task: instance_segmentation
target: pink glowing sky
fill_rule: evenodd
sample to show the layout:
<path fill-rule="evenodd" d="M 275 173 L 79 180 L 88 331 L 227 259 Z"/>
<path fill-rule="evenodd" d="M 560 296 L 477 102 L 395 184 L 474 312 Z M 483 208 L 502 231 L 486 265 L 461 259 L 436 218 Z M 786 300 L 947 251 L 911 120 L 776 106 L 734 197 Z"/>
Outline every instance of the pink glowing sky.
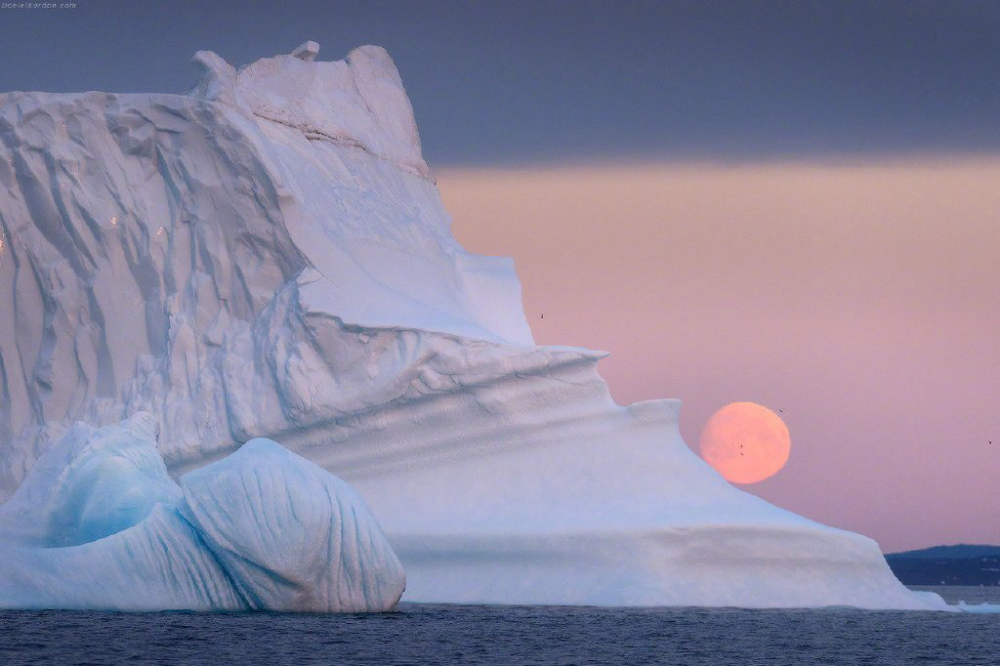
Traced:
<path fill-rule="evenodd" d="M 887 552 L 944 543 L 1000 543 L 1000 186 L 1000 161 L 935 160 L 855 166 L 813 164 L 567 167 L 563 168 L 457 169 L 436 173 L 444 200 L 454 219 L 454 235 L 472 252 L 514 256 L 523 288 L 526 314 L 538 344 L 570 344 L 613 352 L 600 368 L 619 404 L 663 396 L 683 399 L 681 433 L 693 448 L 706 418 L 726 403 L 744 399 L 782 410 L 793 440 L 790 461 L 774 478 L 745 488 L 772 502 L 820 521 L 873 536 Z"/>

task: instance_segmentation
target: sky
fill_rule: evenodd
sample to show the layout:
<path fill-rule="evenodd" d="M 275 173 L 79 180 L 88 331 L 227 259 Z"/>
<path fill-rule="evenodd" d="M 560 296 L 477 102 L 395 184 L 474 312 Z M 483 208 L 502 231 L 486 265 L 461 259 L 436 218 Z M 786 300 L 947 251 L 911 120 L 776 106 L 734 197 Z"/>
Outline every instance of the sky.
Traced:
<path fill-rule="evenodd" d="M 1000 4 L 992 0 L 855 0 L 687 1 L 489 0 L 443 2 L 395 0 L 142 1 L 78 0 L 74 10 L 0 10 L 1 90 L 184 92 L 197 78 L 189 59 L 199 49 L 212 49 L 237 66 L 293 48 L 308 38 L 321 43 L 321 59 L 339 59 L 357 45 L 372 43 L 386 47 L 396 61 L 413 102 L 428 161 L 433 167 L 646 159 L 684 160 L 969 152 L 989 155 L 1000 149 Z"/>
<path fill-rule="evenodd" d="M 198 49 L 212 49 L 237 66 L 316 40 L 322 59 L 339 59 L 357 44 L 379 43 L 393 55 L 413 104 L 426 158 L 437 179 L 460 241 L 473 252 L 514 256 L 523 285 L 526 313 L 538 343 L 579 345 L 613 352 L 600 366 L 618 403 L 658 397 L 682 398 L 682 434 L 692 447 L 711 412 L 735 399 L 781 408 L 793 439 L 790 462 L 777 476 L 746 488 L 787 509 L 876 538 L 886 551 L 957 542 L 1000 542 L 1000 335 L 1000 3 L 989 0 L 690 2 L 503 1 L 499 2 L 207 2 L 78 2 L 70 9 L 0 9 L 0 90 L 183 92 L 196 81 L 190 58 Z"/>
<path fill-rule="evenodd" d="M 792 447 L 789 463 L 771 479 L 744 488 L 772 502 L 819 521 L 873 536 L 889 552 L 941 543 L 1000 543 L 997 503 L 1000 493 L 1000 334 L 1000 160 L 835 166 L 797 163 L 734 165 L 653 165 L 445 171 L 438 180 L 458 238 L 469 250 L 513 255 L 522 284 L 526 313 L 537 343 L 576 345 L 613 352 L 599 367 L 619 405 L 659 397 L 681 398 L 681 435 L 696 450 L 703 425 L 715 410 L 732 401 L 752 401 L 779 410 L 791 433 Z"/>

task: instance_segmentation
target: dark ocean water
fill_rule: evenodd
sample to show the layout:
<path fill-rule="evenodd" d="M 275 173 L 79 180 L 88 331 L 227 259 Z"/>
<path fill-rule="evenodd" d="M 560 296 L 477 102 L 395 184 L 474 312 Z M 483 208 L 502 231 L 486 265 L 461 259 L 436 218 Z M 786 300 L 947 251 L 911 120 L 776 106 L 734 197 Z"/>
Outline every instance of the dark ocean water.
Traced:
<path fill-rule="evenodd" d="M 119 613 L 51 611 L 0 611 L 0 665 L 15 666 L 26 664 L 192 664 L 218 666 L 229 664 L 301 665 L 306 664 L 459 664 L 463 665 L 572 664 L 676 664 L 685 666 L 747 664 L 862 664 L 881 665 L 950 664 L 995 666 L 1000 663 L 1000 614 L 965 614 L 847 610 L 633 609 L 403 605 L 393 613 L 358 615 Z"/>

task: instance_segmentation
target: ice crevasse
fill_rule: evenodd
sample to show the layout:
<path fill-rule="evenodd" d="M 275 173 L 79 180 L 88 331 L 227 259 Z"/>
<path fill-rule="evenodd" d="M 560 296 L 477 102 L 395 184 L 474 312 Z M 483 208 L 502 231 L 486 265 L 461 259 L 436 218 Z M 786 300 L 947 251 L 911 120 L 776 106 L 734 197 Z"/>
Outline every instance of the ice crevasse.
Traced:
<path fill-rule="evenodd" d="M 237 70 L 211 51 L 195 54 L 203 76 L 187 95 L 6 93 L 0 97 L 0 492 L 14 502 L 57 472 L 52 454 L 85 423 L 111 427 L 141 411 L 157 422 L 162 469 L 151 461 L 118 471 L 143 489 L 87 498 L 93 512 L 68 499 L 77 514 L 52 518 L 60 528 L 4 523 L 0 537 L 5 549 L 43 549 L 55 539 L 73 541 L 43 564 L 53 576 L 82 566 L 98 547 L 133 554 L 164 530 L 179 544 L 201 539 L 207 548 L 190 553 L 233 577 L 231 588 L 162 589 L 163 605 L 221 606 L 290 593 L 220 555 L 246 529 L 257 529 L 249 512 L 225 506 L 206 476 L 260 455 L 286 455 L 247 440 L 268 437 L 351 484 L 374 514 L 406 571 L 406 600 L 444 602 L 784 607 L 842 605 L 912 609 L 943 608 L 939 597 L 912 594 L 893 577 L 874 540 L 799 517 L 732 487 L 686 447 L 677 430 L 679 401 L 659 400 L 618 407 L 596 369 L 603 352 L 535 345 L 521 307 L 520 286 L 510 260 L 469 254 L 457 243 L 420 146 L 413 113 L 396 68 L 383 49 L 366 45 L 337 62 L 317 61 L 318 45 L 308 42 L 291 53 L 260 60 Z M 22 582 L 24 598 L 43 598 L 48 588 L 39 580 Z M 400 581 L 394 572 L 379 589 L 378 600 L 391 599 Z M 89 472 L 106 485 L 103 468 Z"/>

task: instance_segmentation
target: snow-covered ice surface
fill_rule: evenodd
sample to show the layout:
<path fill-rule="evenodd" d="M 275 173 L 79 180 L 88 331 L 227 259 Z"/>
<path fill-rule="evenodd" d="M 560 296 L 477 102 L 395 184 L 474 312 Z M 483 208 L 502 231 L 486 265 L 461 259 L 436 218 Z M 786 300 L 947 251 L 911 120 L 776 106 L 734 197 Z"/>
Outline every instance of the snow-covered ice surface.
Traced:
<path fill-rule="evenodd" d="M 254 439 L 227 457 L 181 477 L 179 485 L 171 480 L 156 449 L 154 417 L 141 412 L 122 424 L 94 430 L 80 424 L 43 456 L 0 514 L 0 608 L 259 610 L 323 612 L 381 611 L 394 607 L 406 586 L 402 566 L 366 505 L 346 483 L 270 440 Z"/>
<path fill-rule="evenodd" d="M 271 437 L 351 483 L 372 507 L 408 572 L 408 601 L 653 605 L 944 607 L 940 599 L 912 594 L 894 579 L 873 540 L 808 521 L 733 488 L 688 449 L 676 429 L 679 403 L 668 399 L 618 407 L 595 369 L 602 353 L 575 348 L 535 346 L 521 308 L 519 285 L 510 260 L 469 254 L 458 245 L 421 151 L 412 111 L 394 64 L 381 47 L 359 47 L 338 63 L 317 61 L 318 45 L 308 42 L 290 54 L 263 59 L 237 71 L 213 52 L 195 54 L 203 76 L 188 95 L 7 93 L 0 105 L 0 492 L 55 498 L 38 524 L 19 524 L 4 510 L 0 527 L 24 548 L 77 543 L 64 557 L 86 558 L 106 542 L 129 549 L 152 529 L 172 530 L 179 544 L 196 530 L 217 548 L 229 548 L 232 530 L 253 519 L 252 497 L 227 508 L 224 521 L 210 526 L 201 515 L 223 501 L 207 483 L 183 512 L 164 509 L 176 491 L 148 455 L 91 461 L 90 479 L 118 478 L 105 465 L 123 472 L 107 495 L 84 483 L 24 481 L 33 465 L 46 479 L 58 477 L 60 464 L 40 455 L 89 438 L 81 421 L 102 427 L 144 410 L 160 425 L 158 444 L 170 476 L 196 479 L 250 438 Z M 261 557 L 281 575 L 274 580 L 234 578 L 243 599 L 299 599 L 304 583 L 277 558 L 276 542 L 260 541 Z M 96 542 L 86 540 L 136 520 L 134 526 Z M 203 602 L 225 608 L 234 598 L 223 595 Z M 334 598 L 335 589 L 315 589 L 316 599 Z M 243 552 L 212 565 L 236 566 Z M 253 483 L 275 490 L 262 476 Z"/>

